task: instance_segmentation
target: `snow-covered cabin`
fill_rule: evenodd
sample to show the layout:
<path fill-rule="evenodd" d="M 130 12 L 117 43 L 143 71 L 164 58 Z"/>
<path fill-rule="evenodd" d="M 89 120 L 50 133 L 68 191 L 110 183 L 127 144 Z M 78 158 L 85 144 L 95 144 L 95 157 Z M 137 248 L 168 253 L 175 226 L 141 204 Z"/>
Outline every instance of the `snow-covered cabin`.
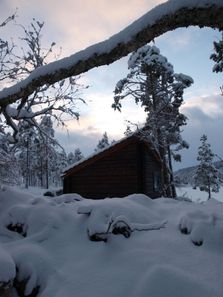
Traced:
<path fill-rule="evenodd" d="M 64 171 L 63 178 L 63 187 L 64 193 L 77 193 L 86 198 L 99 199 L 107 197 L 123 197 L 135 193 L 143 193 L 153 198 L 161 197 L 160 185 L 161 173 L 161 165 L 158 156 L 147 141 L 143 140 L 136 135 L 132 135 L 117 142 L 105 149 L 75 164 Z"/>

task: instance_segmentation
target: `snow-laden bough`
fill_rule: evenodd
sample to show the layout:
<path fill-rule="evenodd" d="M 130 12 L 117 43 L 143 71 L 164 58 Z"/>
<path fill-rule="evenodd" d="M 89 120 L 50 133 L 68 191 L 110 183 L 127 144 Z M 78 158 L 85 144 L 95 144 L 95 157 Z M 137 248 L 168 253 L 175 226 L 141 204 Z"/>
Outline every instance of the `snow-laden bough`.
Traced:
<path fill-rule="evenodd" d="M 78 75 L 96 67 L 110 64 L 151 41 L 155 38 L 169 31 L 182 27 L 195 26 L 216 28 L 222 31 L 223 27 L 223 0 L 169 0 L 153 9 L 140 18 L 120 32 L 116 34 L 104 41 L 91 46 L 68 57 L 38 68 L 31 73 L 27 78 L 13 86 L 3 89 L 0 93 L 0 106 L 4 107 L 22 98 L 26 98 L 34 92 L 38 88 L 46 84 L 51 85 L 65 78 Z"/>

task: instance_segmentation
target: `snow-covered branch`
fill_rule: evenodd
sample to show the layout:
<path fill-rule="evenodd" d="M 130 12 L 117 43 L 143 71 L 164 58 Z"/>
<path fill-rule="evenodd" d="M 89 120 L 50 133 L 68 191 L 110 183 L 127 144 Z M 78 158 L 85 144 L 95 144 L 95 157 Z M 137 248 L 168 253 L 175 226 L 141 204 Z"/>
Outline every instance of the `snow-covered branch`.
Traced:
<path fill-rule="evenodd" d="M 99 66 L 109 64 L 117 60 L 147 43 L 164 33 L 180 27 L 187 27 L 191 25 L 196 25 L 200 27 L 208 26 L 214 28 L 223 29 L 223 4 L 222 0 L 171 0 L 154 8 L 142 17 L 120 32 L 107 40 L 89 47 L 82 51 L 76 53 L 71 56 L 37 68 L 24 80 L 11 87 L 3 89 L 0 93 L 0 106 L 5 106 L 22 98 L 26 98 L 34 92 L 38 88 L 46 84 L 51 85 L 65 78 L 78 75 L 91 69 Z"/>

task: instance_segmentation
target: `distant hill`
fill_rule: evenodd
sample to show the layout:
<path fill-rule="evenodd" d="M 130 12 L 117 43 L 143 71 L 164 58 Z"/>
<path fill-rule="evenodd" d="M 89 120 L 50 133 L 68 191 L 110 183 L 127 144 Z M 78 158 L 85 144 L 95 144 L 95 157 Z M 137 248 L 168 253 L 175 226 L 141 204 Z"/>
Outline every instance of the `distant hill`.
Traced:
<path fill-rule="evenodd" d="M 189 167 L 177 170 L 178 171 L 174 172 L 174 178 L 176 185 L 194 185 L 194 177 L 198 166 L 191 166 L 193 167 Z M 218 161 L 214 163 L 215 167 L 218 169 L 220 178 L 222 181 L 223 183 L 223 161 Z"/>

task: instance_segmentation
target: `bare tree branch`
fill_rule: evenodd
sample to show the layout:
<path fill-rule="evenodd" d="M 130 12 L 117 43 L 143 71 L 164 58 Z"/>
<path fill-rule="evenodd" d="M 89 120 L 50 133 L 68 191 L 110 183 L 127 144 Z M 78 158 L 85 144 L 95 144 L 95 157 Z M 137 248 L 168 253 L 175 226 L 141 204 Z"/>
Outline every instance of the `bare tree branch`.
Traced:
<path fill-rule="evenodd" d="M 81 92 L 85 87 L 78 82 L 80 77 L 70 77 L 52 85 L 45 84 L 40 87 L 36 88 L 30 96 L 18 98 L 13 104 L 0 105 L 0 113 L 2 117 L 1 124 L 1 129 L 4 122 L 5 124 L 13 129 L 13 142 L 17 140 L 18 127 L 22 121 L 28 122 L 31 126 L 38 125 L 43 115 L 47 114 L 59 124 L 64 126 L 64 116 L 70 116 L 70 118 L 79 118 L 76 106 L 77 101 L 85 103 L 83 99 L 80 98 Z M 33 19 L 31 23 L 27 28 L 22 25 L 16 23 L 14 24 L 22 28 L 23 37 L 19 39 L 24 43 L 25 47 L 22 46 L 18 48 L 16 54 L 14 50 L 15 46 L 13 40 L 11 43 L 0 39 L 0 44 L 5 45 L 1 50 L 0 46 L 0 80 L 2 81 L 2 85 L 7 84 L 13 84 L 17 83 L 29 75 L 38 68 L 47 64 L 47 60 L 54 54 L 53 49 L 55 44 L 53 41 L 48 48 L 43 48 L 41 42 L 43 23 Z"/>

